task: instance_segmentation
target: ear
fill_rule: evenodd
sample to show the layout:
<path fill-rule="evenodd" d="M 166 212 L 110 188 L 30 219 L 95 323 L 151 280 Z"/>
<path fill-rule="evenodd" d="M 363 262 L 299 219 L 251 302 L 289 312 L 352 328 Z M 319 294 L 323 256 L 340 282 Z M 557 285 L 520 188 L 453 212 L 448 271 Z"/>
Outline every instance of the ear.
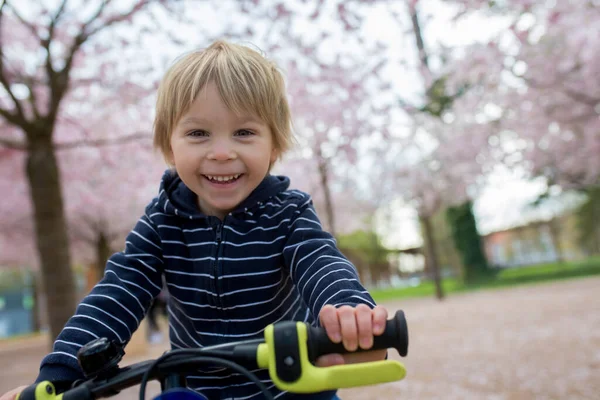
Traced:
<path fill-rule="evenodd" d="M 271 152 L 270 163 L 272 166 L 279 157 L 280 153 L 278 149 L 274 147 L 273 148 Z"/>

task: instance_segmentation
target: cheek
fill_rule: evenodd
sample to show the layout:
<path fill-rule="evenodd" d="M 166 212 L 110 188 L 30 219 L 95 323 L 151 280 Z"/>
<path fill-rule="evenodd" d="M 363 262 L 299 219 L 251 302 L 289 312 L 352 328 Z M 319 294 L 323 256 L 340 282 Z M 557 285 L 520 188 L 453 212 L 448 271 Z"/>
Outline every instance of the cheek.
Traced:
<path fill-rule="evenodd" d="M 194 159 L 194 152 L 188 144 L 179 142 L 180 143 L 173 143 L 172 148 L 172 158 L 174 164 L 185 164 L 189 162 Z"/>
<path fill-rule="evenodd" d="M 267 157 L 267 154 L 263 153 L 261 157 L 256 157 L 254 163 L 256 166 L 260 166 L 261 169 L 268 168 L 273 164 L 273 157 L 271 156 Z"/>

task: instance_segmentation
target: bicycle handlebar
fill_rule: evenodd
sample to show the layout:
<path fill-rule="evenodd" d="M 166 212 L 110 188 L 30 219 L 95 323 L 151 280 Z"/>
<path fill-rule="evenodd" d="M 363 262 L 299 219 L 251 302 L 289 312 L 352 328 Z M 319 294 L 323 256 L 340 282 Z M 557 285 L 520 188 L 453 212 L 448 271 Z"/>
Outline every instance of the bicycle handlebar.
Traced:
<path fill-rule="evenodd" d="M 402 380 L 406 374 L 405 366 L 397 361 L 390 360 L 326 367 L 317 367 L 313 364 L 320 356 L 333 353 L 346 354 L 351 352 L 346 350 L 341 342 L 337 344 L 330 341 L 324 329 L 310 326 L 301 322 L 286 321 L 268 325 L 264 332 L 264 340 L 255 339 L 226 344 L 195 349 L 171 350 L 157 360 L 146 361 L 121 368 L 115 366 L 111 372 L 101 368 L 103 375 L 94 377 L 58 395 L 51 382 L 46 381 L 30 386 L 17 396 L 17 400 L 90 400 L 113 396 L 121 390 L 142 383 L 141 393 L 144 393 L 145 379 L 163 379 L 172 374 L 184 374 L 193 368 L 210 362 L 244 370 L 242 366 L 268 369 L 271 379 L 279 389 L 297 393 L 309 393 Z M 408 331 L 405 317 L 403 311 L 397 311 L 392 319 L 388 320 L 384 332 L 380 335 L 374 337 L 374 345 L 368 350 L 357 349 L 358 352 L 395 348 L 402 357 L 406 356 L 408 351 Z M 80 365 L 84 365 L 79 354 Z"/>
<path fill-rule="evenodd" d="M 398 352 L 400 356 L 405 357 L 408 351 L 408 332 L 406 320 L 403 311 L 397 311 L 393 318 L 387 321 L 383 334 L 379 336 L 374 336 L 374 344 L 370 350 L 378 350 L 382 349 L 395 348 Z M 309 360 L 313 362 L 319 357 L 326 354 L 338 353 L 340 354 L 349 352 L 344 347 L 343 343 L 336 344 L 330 341 L 324 329 L 308 326 L 309 333 L 308 338 Z"/>

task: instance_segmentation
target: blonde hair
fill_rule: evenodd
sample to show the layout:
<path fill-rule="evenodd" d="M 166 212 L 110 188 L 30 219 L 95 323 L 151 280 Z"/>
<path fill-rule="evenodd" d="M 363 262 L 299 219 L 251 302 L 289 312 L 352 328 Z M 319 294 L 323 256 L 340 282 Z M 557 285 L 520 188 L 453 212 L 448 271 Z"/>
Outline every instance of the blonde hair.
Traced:
<path fill-rule="evenodd" d="M 175 126 L 181 117 L 188 109 L 202 89 L 210 82 L 214 82 L 226 106 L 235 113 L 247 113 L 257 116 L 268 125 L 273 135 L 274 147 L 280 156 L 291 147 L 292 142 L 291 119 L 289 106 L 286 95 L 284 80 L 276 65 L 257 52 L 247 47 L 230 43 L 219 39 L 206 49 L 188 53 L 175 62 L 167 72 L 159 85 L 156 106 L 156 114 L 154 122 L 154 147 L 160 150 L 165 158 L 170 154 L 170 139 Z"/>

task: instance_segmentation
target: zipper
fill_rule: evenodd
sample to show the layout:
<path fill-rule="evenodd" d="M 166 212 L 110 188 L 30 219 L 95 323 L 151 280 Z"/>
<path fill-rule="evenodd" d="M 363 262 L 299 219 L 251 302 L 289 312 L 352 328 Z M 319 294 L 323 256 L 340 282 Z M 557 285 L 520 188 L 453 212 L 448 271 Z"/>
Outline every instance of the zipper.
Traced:
<path fill-rule="evenodd" d="M 219 278 L 219 272 L 218 268 L 219 264 L 219 259 L 222 255 L 222 234 L 224 223 L 224 221 L 218 224 L 216 228 L 216 240 L 217 246 L 213 263 L 213 268 L 214 284 L 215 292 L 217 295 L 217 299 L 216 299 L 218 306 L 222 307 L 222 304 L 220 294 L 218 278 Z"/>
<path fill-rule="evenodd" d="M 218 244 L 219 246 L 220 244 L 222 239 L 222 235 L 223 223 L 220 223 L 217 227 L 216 236 L 216 240 Z"/>

